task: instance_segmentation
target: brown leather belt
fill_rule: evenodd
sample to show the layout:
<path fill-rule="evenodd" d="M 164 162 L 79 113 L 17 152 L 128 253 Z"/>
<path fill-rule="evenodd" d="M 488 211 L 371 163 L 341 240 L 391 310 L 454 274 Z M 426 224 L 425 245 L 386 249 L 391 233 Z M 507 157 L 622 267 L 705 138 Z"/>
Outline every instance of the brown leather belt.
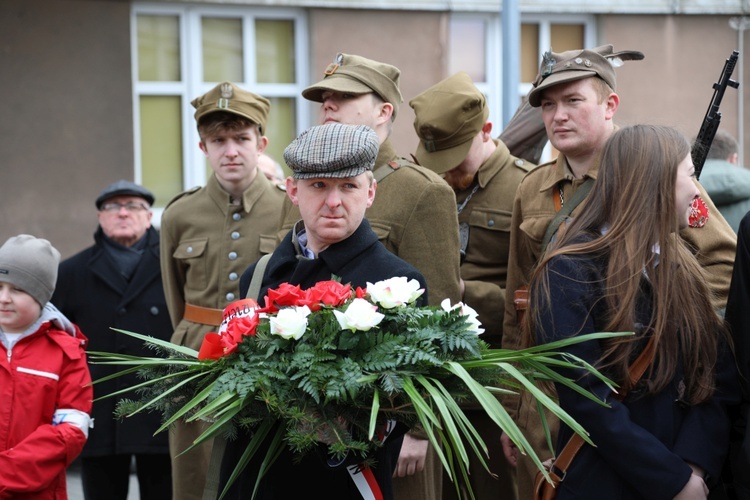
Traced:
<path fill-rule="evenodd" d="M 223 319 L 223 311 L 219 309 L 208 308 L 189 304 L 186 303 L 183 318 L 192 322 L 215 326 L 220 325 Z"/>

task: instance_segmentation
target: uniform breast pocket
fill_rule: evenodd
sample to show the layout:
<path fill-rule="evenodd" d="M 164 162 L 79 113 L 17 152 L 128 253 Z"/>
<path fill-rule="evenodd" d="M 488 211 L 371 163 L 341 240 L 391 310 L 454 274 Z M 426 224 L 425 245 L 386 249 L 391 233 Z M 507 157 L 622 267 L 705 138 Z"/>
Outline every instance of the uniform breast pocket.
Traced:
<path fill-rule="evenodd" d="M 260 235 L 259 247 L 259 251 L 261 256 L 271 253 L 275 250 L 276 246 L 276 237 L 272 235 Z"/>
<path fill-rule="evenodd" d="M 195 239 L 181 241 L 173 253 L 173 258 L 177 260 L 181 268 L 184 270 L 186 282 L 186 288 L 202 291 L 206 289 L 208 281 L 208 265 L 206 257 L 208 242 L 208 238 L 199 238 Z"/>
<path fill-rule="evenodd" d="M 546 217 L 528 217 L 520 224 L 520 229 L 524 236 L 537 246 L 541 244 L 548 226 L 551 220 L 547 215 Z"/>
<path fill-rule="evenodd" d="M 378 222 L 369 221 L 371 227 L 373 231 L 377 236 L 379 241 L 389 249 L 393 251 L 392 246 L 389 242 L 391 232 L 389 227 L 383 224 L 377 223 Z"/>
<path fill-rule="evenodd" d="M 509 248 L 511 213 L 507 211 L 486 209 L 474 209 L 469 217 L 469 228 L 468 243 L 466 251 L 466 261 L 484 265 L 507 263 Z"/>

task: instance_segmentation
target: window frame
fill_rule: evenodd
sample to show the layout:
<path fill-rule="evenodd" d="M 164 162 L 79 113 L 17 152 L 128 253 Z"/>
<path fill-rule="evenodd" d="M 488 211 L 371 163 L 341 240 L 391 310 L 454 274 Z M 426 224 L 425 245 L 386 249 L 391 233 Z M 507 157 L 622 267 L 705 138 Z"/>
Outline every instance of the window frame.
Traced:
<path fill-rule="evenodd" d="M 300 133 L 310 121 L 310 106 L 300 95 L 306 86 L 309 73 L 308 30 L 308 20 L 306 11 L 300 8 L 252 6 L 243 7 L 229 6 L 174 5 L 146 3 L 134 3 L 131 8 L 131 58 L 134 149 L 134 178 L 137 183 L 142 183 L 142 158 L 140 100 L 141 96 L 164 96 L 177 97 L 181 99 L 182 173 L 182 191 L 207 182 L 205 157 L 198 147 L 199 139 L 190 102 L 196 97 L 206 92 L 220 82 L 203 82 L 202 31 L 202 17 L 242 19 L 243 33 L 244 82 L 235 82 L 242 87 L 268 98 L 293 98 L 295 103 L 295 125 L 294 136 Z M 139 80 L 138 61 L 138 35 L 137 18 L 141 15 L 160 15 L 177 17 L 179 24 L 179 60 L 181 81 L 152 82 Z M 295 83 L 273 84 L 256 82 L 255 35 L 255 19 L 270 20 L 289 20 L 294 21 Z M 157 226 L 163 208 L 153 207 L 154 217 Z"/>

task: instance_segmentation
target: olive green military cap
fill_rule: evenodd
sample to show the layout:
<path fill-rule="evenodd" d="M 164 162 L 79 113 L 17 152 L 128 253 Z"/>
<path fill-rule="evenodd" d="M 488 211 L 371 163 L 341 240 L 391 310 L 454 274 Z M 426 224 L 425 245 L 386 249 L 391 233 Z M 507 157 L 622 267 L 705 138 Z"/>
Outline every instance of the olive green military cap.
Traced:
<path fill-rule="evenodd" d="M 293 177 L 297 179 L 324 178 L 346 178 L 355 177 L 373 168 L 379 149 L 379 138 L 373 129 L 364 125 L 352 125 L 337 123 L 329 123 L 312 127 L 304 131 L 290 144 L 286 147 L 283 154 L 285 161 L 293 171 Z"/>
<path fill-rule="evenodd" d="M 203 95 L 194 99 L 191 103 L 196 110 L 194 115 L 196 122 L 200 123 L 201 118 L 211 113 L 220 111 L 232 113 L 246 118 L 259 126 L 261 135 L 264 133 L 270 108 L 270 101 L 264 97 L 243 89 L 230 82 L 222 82 Z"/>
<path fill-rule="evenodd" d="M 369 59 L 361 56 L 338 53 L 333 63 L 329 64 L 325 71 L 325 76 L 323 80 L 303 90 L 301 95 L 306 99 L 317 102 L 323 102 L 322 94 L 326 91 L 332 91 L 355 94 L 375 93 L 386 102 L 393 104 L 393 116 L 396 117 L 400 104 L 403 100 L 399 88 L 400 70 L 394 66 Z"/>
<path fill-rule="evenodd" d="M 625 60 L 640 60 L 644 59 L 644 54 L 637 51 L 624 51 L 613 53 L 613 45 L 605 45 L 589 49 L 580 49 L 557 53 L 549 51 L 544 53 L 538 75 L 528 96 L 529 103 L 535 107 L 540 106 L 542 91 L 550 87 L 559 84 L 596 76 L 605 81 L 612 89 L 616 91 L 616 80 L 615 67 L 620 67 Z"/>
<path fill-rule="evenodd" d="M 414 126 L 419 142 L 415 155 L 420 164 L 439 174 L 444 173 L 456 167 L 463 162 L 469 152 L 474 138 L 480 131 L 488 119 L 489 111 L 484 94 L 478 90 L 467 73 L 459 72 L 427 89 L 409 102 L 415 113 Z"/>

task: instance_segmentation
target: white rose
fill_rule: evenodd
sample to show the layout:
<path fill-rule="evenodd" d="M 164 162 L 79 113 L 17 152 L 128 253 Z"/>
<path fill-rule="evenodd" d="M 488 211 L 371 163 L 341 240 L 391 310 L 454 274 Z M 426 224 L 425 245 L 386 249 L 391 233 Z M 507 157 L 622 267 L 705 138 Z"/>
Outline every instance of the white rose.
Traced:
<path fill-rule="evenodd" d="M 384 315 L 377 312 L 377 306 L 363 299 L 358 298 L 353 300 L 344 312 L 337 310 L 333 311 L 336 318 L 343 330 L 349 329 L 353 332 L 357 330 L 363 331 L 367 331 L 376 326 L 383 320 Z"/>
<path fill-rule="evenodd" d="M 462 302 L 459 302 L 452 306 L 450 304 L 450 299 L 446 298 L 441 303 L 441 308 L 446 311 L 451 311 L 455 309 L 460 309 L 461 314 L 465 316 L 469 325 L 467 330 L 473 332 L 478 335 L 482 334 L 486 330 L 481 327 L 481 323 L 478 319 L 478 313 L 472 308 Z"/>
<path fill-rule="evenodd" d="M 299 339 L 304 333 L 307 327 L 307 317 L 312 313 L 308 306 L 301 307 L 292 307 L 280 309 L 276 315 L 270 318 L 270 329 L 271 333 L 287 339 Z"/>
<path fill-rule="evenodd" d="M 372 284 L 373 283 L 367 282 L 367 292 L 374 302 L 387 309 L 403 306 L 413 302 L 424 293 L 424 289 L 420 289 L 420 285 L 418 281 L 413 279 L 409 280 L 404 277 L 395 277 Z"/>

